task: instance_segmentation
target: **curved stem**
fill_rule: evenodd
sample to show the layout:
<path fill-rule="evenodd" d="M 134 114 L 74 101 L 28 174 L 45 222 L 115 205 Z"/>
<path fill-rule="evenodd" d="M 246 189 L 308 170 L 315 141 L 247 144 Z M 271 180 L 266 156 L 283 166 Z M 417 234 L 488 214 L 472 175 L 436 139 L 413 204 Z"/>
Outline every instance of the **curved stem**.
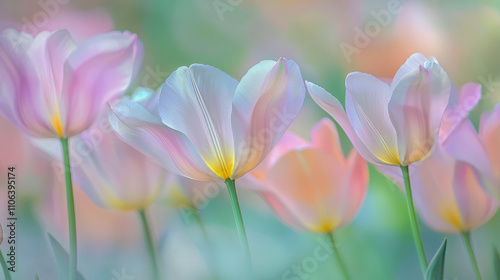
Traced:
<path fill-rule="evenodd" d="M 473 251 L 470 239 L 470 233 L 468 232 L 463 232 L 462 235 L 465 242 L 470 259 L 475 272 L 476 278 L 476 279 L 481 280 L 482 280 L 482 277 Z"/>
<path fill-rule="evenodd" d="M 4 276 L 6 280 L 12 280 L 12 279 L 8 270 L 8 268 L 2 252 L 0 249 L 0 264 L 2 267 Z"/>
<path fill-rule="evenodd" d="M 230 179 L 226 179 L 225 182 L 229 192 L 231 200 L 232 208 L 237 229 L 239 237 L 241 248 L 245 259 L 251 268 L 251 259 L 248 241 L 241 212 L 239 204 L 236 190 L 235 185 L 235 181 Z"/>
<path fill-rule="evenodd" d="M 155 280 L 159 280 L 160 278 L 160 274 L 157 257 L 157 253 L 155 247 L 151 230 L 146 214 L 145 210 L 138 210 L 144 234 L 146 244 L 153 272 L 154 278 Z"/>
<path fill-rule="evenodd" d="M 68 213 L 69 235 L 70 249 L 69 272 L 69 280 L 77 280 L 77 243 L 76 222 L 74 200 L 71 171 L 69 151 L 68 138 L 62 138 L 60 139 L 62 147 L 64 160 L 65 174 L 66 189 L 67 209 Z"/>
<path fill-rule="evenodd" d="M 413 202 L 411 186 L 408 166 L 400 166 L 403 174 L 405 185 L 406 194 L 408 211 L 410 219 L 411 228 L 414 241 L 417 251 L 422 272 L 425 275 L 428 265 L 421 237 L 419 232 L 417 220 Z"/>
<path fill-rule="evenodd" d="M 334 236 L 332 231 L 331 233 L 327 233 L 327 235 L 330 240 L 331 241 L 334 253 L 335 254 L 339 265 L 341 269 L 343 275 L 346 280 L 349 280 L 350 278 L 350 277 L 340 255 L 338 251 L 338 249 L 334 240 Z"/>

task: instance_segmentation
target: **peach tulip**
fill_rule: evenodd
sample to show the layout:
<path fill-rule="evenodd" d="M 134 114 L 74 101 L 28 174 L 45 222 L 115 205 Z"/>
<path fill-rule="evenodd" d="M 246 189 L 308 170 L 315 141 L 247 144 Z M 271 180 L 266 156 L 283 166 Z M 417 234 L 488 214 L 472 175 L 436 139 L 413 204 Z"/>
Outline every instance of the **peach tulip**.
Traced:
<path fill-rule="evenodd" d="M 346 158 L 343 154 L 336 128 L 332 121 L 328 119 L 323 119 L 314 126 L 311 132 L 310 143 L 290 133 L 285 135 L 261 165 L 244 177 L 248 184 L 254 184 L 258 186 L 264 197 L 279 218 L 293 228 L 302 229 L 323 233 L 331 232 L 350 222 L 356 215 L 366 195 L 368 186 L 368 168 L 366 162 L 354 148 Z"/>
<path fill-rule="evenodd" d="M 136 35 L 126 32 L 111 32 L 95 36 L 77 45 L 67 30 L 60 30 L 52 32 L 43 31 L 35 37 L 8 29 L 0 37 L 0 96 L 0 111 L 11 123 L 32 136 L 46 138 L 66 138 L 76 135 L 90 127 L 109 99 L 124 92 L 130 83 L 142 61 L 142 46 Z"/>
<path fill-rule="evenodd" d="M 351 73 L 346 77 L 345 112 L 339 101 L 324 89 L 310 82 L 306 82 L 310 94 L 316 103 L 326 111 L 338 122 L 360 154 L 368 161 L 374 164 L 405 166 L 424 159 L 430 155 L 437 141 L 441 121 L 450 96 L 451 86 L 450 80 L 435 58 L 431 57 L 427 59 L 421 54 L 414 54 L 399 69 L 391 83 L 387 83 L 371 75 L 358 72 Z"/>
<path fill-rule="evenodd" d="M 500 202 L 500 156 L 499 152 L 500 132 L 500 105 L 497 105 L 492 112 L 486 113 L 482 115 L 480 124 L 479 135 L 480 138 L 485 147 L 493 168 L 493 174 L 496 182 L 487 185 L 486 189 L 491 196 L 497 200 L 497 202 Z"/>

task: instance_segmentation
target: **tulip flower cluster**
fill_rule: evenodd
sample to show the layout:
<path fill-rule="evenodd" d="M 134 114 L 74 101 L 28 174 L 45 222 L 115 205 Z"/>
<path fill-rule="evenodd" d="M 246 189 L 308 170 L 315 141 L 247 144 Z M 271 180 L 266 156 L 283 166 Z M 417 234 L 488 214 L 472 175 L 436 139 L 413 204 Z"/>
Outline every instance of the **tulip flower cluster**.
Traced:
<path fill-rule="evenodd" d="M 93 202 L 101 207 L 138 211 L 150 258 L 153 279 L 166 279 L 168 272 L 162 270 L 146 209 L 161 198 L 179 201 L 171 205 L 189 205 L 189 191 L 182 193 L 176 188 L 190 180 L 226 183 L 243 254 L 248 264 L 248 275 L 252 275 L 251 252 L 238 199 L 236 183 L 259 194 L 280 220 L 294 229 L 326 235 L 334 243 L 334 233 L 353 220 L 363 204 L 369 185 L 368 162 L 397 183 L 406 196 L 411 228 L 423 274 L 431 275 L 439 264 L 427 262 L 417 221 L 417 213 L 427 226 L 439 232 L 462 234 L 478 279 L 482 277 L 471 246 L 470 232 L 488 221 L 497 210 L 500 199 L 500 158 L 497 145 L 500 135 L 500 106 L 483 116 L 478 133 L 467 116 L 481 98 L 481 85 L 470 83 L 457 90 L 437 60 L 415 53 L 400 67 L 391 82 L 357 71 L 346 76 L 345 109 L 336 98 L 320 86 L 303 80 L 299 67 L 292 59 L 265 60 L 250 68 L 240 81 L 214 67 L 200 64 L 180 67 L 169 76 L 159 91 L 140 88 L 130 95 L 126 94 L 142 62 L 143 47 L 135 34 L 115 32 L 98 35 L 78 45 L 67 31 L 43 32 L 34 37 L 8 29 L 0 37 L 0 113 L 18 128 L 35 138 L 52 138 L 61 140 L 62 153 L 40 143 L 53 156 L 64 161 L 69 223 L 70 258 L 67 279 L 77 280 L 76 223 L 73 196 L 73 182 L 81 188 Z M 313 100 L 335 120 L 346 134 L 354 148 L 346 156 L 341 146 L 336 126 L 330 119 L 320 120 L 311 130 L 309 142 L 287 130 L 299 113 L 305 98 L 306 87 Z M 349 271 L 342 261 L 337 246 L 332 246 L 345 278 L 349 278 Z M 70 153 L 71 143 L 84 147 L 86 154 Z M 104 123 L 109 124 L 96 138 L 93 132 Z M 166 191 L 172 183 L 176 185 L 172 191 Z M 11 279 L 8 271 L 4 271 L 5 279 Z"/>

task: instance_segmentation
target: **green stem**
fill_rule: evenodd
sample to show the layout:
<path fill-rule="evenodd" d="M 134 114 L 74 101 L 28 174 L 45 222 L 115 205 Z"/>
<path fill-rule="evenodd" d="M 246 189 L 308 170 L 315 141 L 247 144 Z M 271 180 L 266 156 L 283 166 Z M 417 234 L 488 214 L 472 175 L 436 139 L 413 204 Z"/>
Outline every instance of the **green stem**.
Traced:
<path fill-rule="evenodd" d="M 245 259 L 251 268 L 251 259 L 248 241 L 241 212 L 239 204 L 236 190 L 235 185 L 235 181 L 230 179 L 226 179 L 225 182 L 229 192 L 231 200 L 232 208 L 239 238 L 242 251 Z"/>
<path fill-rule="evenodd" d="M 345 266 L 339 253 L 338 249 L 334 240 L 334 237 L 333 232 L 326 234 L 330 240 L 331 241 L 335 256 L 336 256 L 338 263 L 341 269 L 343 275 L 346 280 L 349 280 L 350 278 L 350 277 Z"/>
<path fill-rule="evenodd" d="M 473 251 L 470 239 L 470 233 L 468 232 L 463 232 L 462 235 L 465 242 L 470 259 L 475 272 L 476 278 L 476 279 L 481 280 L 482 280 L 482 277 L 479 269 L 478 264 Z"/>
<path fill-rule="evenodd" d="M 68 138 L 60 138 L 61 143 L 63 152 L 64 160 L 66 188 L 67 208 L 68 213 L 69 235 L 70 250 L 69 271 L 69 280 L 77 280 L 77 241 L 76 224 L 75 211 L 73 190 L 70 163 L 70 159 L 68 142 Z"/>
<path fill-rule="evenodd" d="M 406 194 L 408 211 L 410 219 L 411 228 L 414 241 L 417 251 L 422 272 L 425 275 L 428 265 L 422 241 L 419 230 L 415 211 L 412 197 L 412 193 L 408 166 L 400 166 L 403 174 L 405 185 Z"/>
<path fill-rule="evenodd" d="M 12 280 L 12 279 L 8 270 L 8 268 L 2 252 L 0 249 L 0 264 L 2 267 L 4 274 L 6 280 Z"/>
<path fill-rule="evenodd" d="M 138 210 L 143 230 L 147 248 L 149 256 L 153 271 L 154 277 L 155 280 L 159 280 L 160 278 L 160 274 L 157 257 L 157 253 L 155 248 L 150 226 L 147 218 L 145 210 Z"/>

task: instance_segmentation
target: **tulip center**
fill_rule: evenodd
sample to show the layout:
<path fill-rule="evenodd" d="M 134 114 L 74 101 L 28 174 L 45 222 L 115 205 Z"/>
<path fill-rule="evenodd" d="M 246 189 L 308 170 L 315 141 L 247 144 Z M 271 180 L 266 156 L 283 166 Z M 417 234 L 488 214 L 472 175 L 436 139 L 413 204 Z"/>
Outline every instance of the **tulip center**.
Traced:
<path fill-rule="evenodd" d="M 57 108 L 53 113 L 51 117 L 50 116 L 50 121 L 54 129 L 59 135 L 61 137 L 63 137 L 63 130 L 62 123 L 59 111 Z"/>

